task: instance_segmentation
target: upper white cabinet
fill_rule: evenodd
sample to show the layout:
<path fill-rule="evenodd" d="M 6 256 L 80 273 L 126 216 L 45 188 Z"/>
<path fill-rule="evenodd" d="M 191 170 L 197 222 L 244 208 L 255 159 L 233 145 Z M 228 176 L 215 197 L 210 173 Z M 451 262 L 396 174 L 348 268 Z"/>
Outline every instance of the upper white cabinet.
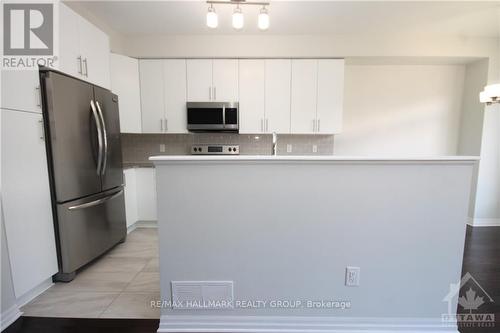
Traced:
<path fill-rule="evenodd" d="M 239 100 L 238 87 L 238 59 L 215 59 L 213 62 L 213 101 L 231 102 Z"/>
<path fill-rule="evenodd" d="M 32 70 L 2 70 L 1 81 L 1 108 L 42 113 L 41 100 L 41 96 L 38 71 Z"/>
<path fill-rule="evenodd" d="M 222 101 L 227 102 L 238 101 L 238 59 L 187 59 L 187 100 L 191 102 Z"/>
<path fill-rule="evenodd" d="M 165 106 L 165 116 L 164 131 L 170 133 L 187 133 L 187 127 L 186 96 L 186 61 L 183 59 L 170 59 L 163 61 L 164 100 Z"/>
<path fill-rule="evenodd" d="M 123 133 L 141 133 L 141 107 L 138 60 L 129 57 L 111 53 L 110 58 L 111 91 L 119 96 L 120 130 Z"/>
<path fill-rule="evenodd" d="M 266 124 L 265 122 L 266 132 L 274 132 L 282 134 L 286 134 L 290 133 L 290 105 L 291 83 L 291 60 L 287 59 L 269 59 L 265 61 L 265 106 Z"/>
<path fill-rule="evenodd" d="M 242 133 L 263 133 L 265 129 L 265 60 L 240 60 L 239 67 L 239 77 L 240 97 L 239 101 L 240 131 Z"/>
<path fill-rule="evenodd" d="M 159 133 L 163 132 L 163 128 L 165 109 L 164 101 L 163 66 L 163 60 L 139 60 L 140 78 L 141 109 L 142 113 L 142 133 Z"/>
<path fill-rule="evenodd" d="M 213 70 L 212 67 L 213 63 L 212 60 L 206 59 L 186 59 L 187 67 L 187 100 L 191 102 L 202 101 L 212 101 L 213 92 L 212 75 Z"/>
<path fill-rule="evenodd" d="M 317 127 L 316 132 L 323 134 L 333 134 L 342 132 L 344 81 L 344 59 L 322 59 L 318 61 L 318 83 L 317 106 Z"/>
<path fill-rule="evenodd" d="M 240 105 L 240 133 L 271 133 L 273 132 L 285 134 L 290 133 L 290 86 L 291 68 L 290 60 L 240 60 L 239 73 Z"/>
<path fill-rule="evenodd" d="M 317 92 L 317 60 L 304 60 L 292 60 L 292 73 L 291 106 L 291 133 L 315 133 Z"/>
<path fill-rule="evenodd" d="M 187 133 L 186 114 L 186 61 L 182 59 L 170 59 L 168 60 L 139 60 L 140 76 L 141 106 L 142 112 L 142 133 Z"/>
<path fill-rule="evenodd" d="M 2 122 L 1 126 L 2 158 L 2 200 L 4 216 L 5 229 L 13 279 L 15 295 L 18 298 L 48 279 L 58 271 L 50 191 L 41 114 L 1 109 Z"/>
<path fill-rule="evenodd" d="M 343 102 L 343 84 L 344 60 L 327 59 L 315 60 L 305 59 L 303 60 L 292 60 L 291 116 L 291 132 L 299 134 L 332 134 L 339 133 L 341 129 Z"/>
<path fill-rule="evenodd" d="M 64 72 L 103 87 L 110 88 L 109 57 L 109 37 L 103 32 L 86 20 L 61 3 L 59 15 L 60 17 L 60 46 L 59 69 Z"/>

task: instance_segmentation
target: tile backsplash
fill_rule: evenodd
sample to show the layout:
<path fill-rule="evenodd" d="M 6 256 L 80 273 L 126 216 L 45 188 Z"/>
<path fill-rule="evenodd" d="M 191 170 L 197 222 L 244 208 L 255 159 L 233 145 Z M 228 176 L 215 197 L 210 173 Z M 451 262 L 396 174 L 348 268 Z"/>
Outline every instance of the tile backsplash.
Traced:
<path fill-rule="evenodd" d="M 193 144 L 238 144 L 240 147 L 240 155 L 270 155 L 272 146 L 272 135 L 266 134 L 254 134 L 214 133 L 170 134 L 131 134 L 125 133 L 121 134 L 122 150 L 124 166 L 148 166 L 152 165 L 148 160 L 149 157 L 155 155 L 183 155 L 190 154 L 190 149 Z M 278 135 L 277 155 L 333 155 L 334 139 L 334 135 Z M 162 145 L 164 145 L 164 152 L 160 150 Z M 291 152 L 287 152 L 287 147 L 291 148 Z"/>

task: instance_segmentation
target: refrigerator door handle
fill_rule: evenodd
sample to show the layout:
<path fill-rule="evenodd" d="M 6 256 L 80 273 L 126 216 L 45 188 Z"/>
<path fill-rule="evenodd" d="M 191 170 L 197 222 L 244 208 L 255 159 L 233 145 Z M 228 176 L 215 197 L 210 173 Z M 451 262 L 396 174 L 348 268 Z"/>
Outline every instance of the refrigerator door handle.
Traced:
<path fill-rule="evenodd" d="M 92 201 L 85 203 L 73 206 L 68 207 L 68 210 L 74 210 L 83 209 L 95 206 L 102 204 L 119 196 L 123 194 L 124 190 L 121 190 L 117 192 L 108 196 Z"/>
<path fill-rule="evenodd" d="M 101 174 L 103 154 L 103 145 L 102 128 L 101 123 L 99 119 L 99 116 L 96 109 L 95 104 L 93 100 L 92 101 L 91 99 L 90 104 L 92 111 L 93 118 L 97 129 L 98 143 L 99 148 L 97 166 L 97 175 Z"/>
<path fill-rule="evenodd" d="M 96 103 L 98 111 L 101 121 L 102 125 L 103 141 L 104 146 L 103 159 L 101 175 L 104 175 L 106 171 L 107 166 L 108 148 L 108 143 L 106 125 L 104 119 L 102 110 L 98 101 L 96 101 Z"/>

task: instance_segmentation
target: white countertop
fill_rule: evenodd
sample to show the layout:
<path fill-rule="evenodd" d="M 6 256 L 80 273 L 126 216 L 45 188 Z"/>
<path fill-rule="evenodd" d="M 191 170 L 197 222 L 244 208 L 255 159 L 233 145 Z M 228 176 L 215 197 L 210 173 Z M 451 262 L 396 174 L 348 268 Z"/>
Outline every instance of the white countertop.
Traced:
<path fill-rule="evenodd" d="M 480 158 L 476 156 L 431 156 L 427 157 L 413 156 L 383 156 L 379 157 L 363 156 L 343 156 L 329 155 L 325 156 L 305 155 L 296 156 L 290 155 L 280 155 L 276 156 L 266 155 L 161 155 L 157 156 L 152 156 L 148 159 L 155 163 L 173 161 L 181 162 L 186 161 L 350 161 L 369 162 L 373 161 L 388 162 L 392 161 L 397 162 L 437 162 L 441 161 L 445 162 L 464 161 L 474 162 L 479 160 Z"/>

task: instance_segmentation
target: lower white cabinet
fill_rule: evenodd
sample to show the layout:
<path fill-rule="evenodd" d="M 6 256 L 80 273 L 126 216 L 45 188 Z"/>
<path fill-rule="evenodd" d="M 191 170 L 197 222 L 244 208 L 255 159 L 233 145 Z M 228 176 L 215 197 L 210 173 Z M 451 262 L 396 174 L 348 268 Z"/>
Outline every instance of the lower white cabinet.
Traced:
<path fill-rule="evenodd" d="M 42 105 L 41 99 L 39 75 L 38 71 L 34 70 L 2 70 L 1 81 L 1 107 L 3 108 L 17 110 L 28 111 L 42 113 L 41 103 Z"/>
<path fill-rule="evenodd" d="M 141 133 L 141 107 L 138 60 L 130 57 L 111 53 L 110 58 L 111 86 L 112 92 L 118 95 L 119 99 L 120 127 L 120 132 L 125 133 Z"/>
<path fill-rule="evenodd" d="M 4 214 L 5 229 L 16 298 L 20 297 L 49 278 L 58 271 L 56 248 L 54 230 L 44 137 L 41 114 L 1 109 L 2 159 L 2 199 Z"/>
<path fill-rule="evenodd" d="M 137 190 L 136 173 L 136 169 L 131 168 L 129 169 L 124 169 L 123 174 L 124 172 L 125 186 L 124 195 L 126 215 L 126 222 L 127 228 L 129 227 L 138 221 L 137 200 Z"/>
<path fill-rule="evenodd" d="M 139 221 L 157 221 L 157 202 L 155 174 L 155 168 L 136 168 L 137 196 L 138 207 L 137 212 Z"/>
<path fill-rule="evenodd" d="M 138 221 L 157 221 L 156 191 L 155 172 L 155 168 L 131 168 L 124 170 L 125 182 L 125 202 L 126 208 L 127 228 Z"/>

